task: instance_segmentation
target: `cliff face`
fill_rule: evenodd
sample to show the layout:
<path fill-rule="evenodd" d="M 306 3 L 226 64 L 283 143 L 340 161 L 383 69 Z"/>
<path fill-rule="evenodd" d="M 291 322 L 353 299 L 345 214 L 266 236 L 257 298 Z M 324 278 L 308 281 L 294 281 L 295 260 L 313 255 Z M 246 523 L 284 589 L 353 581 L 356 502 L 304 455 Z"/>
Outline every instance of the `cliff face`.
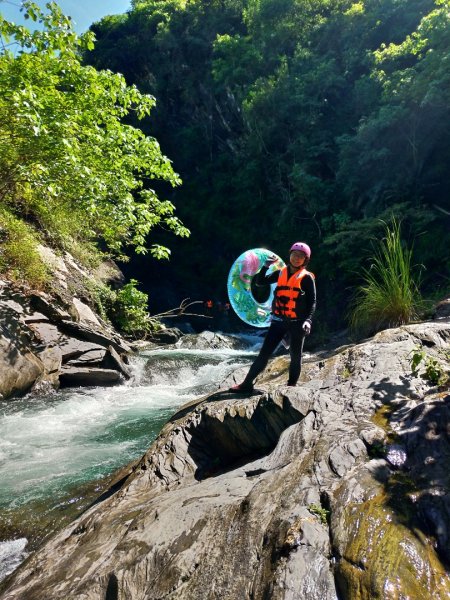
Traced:
<path fill-rule="evenodd" d="M 111 327 L 92 311 L 83 299 L 88 293 L 88 287 L 96 284 L 94 275 L 81 268 L 68 253 L 63 257 L 55 255 L 49 248 L 41 247 L 41 252 L 52 275 L 51 292 L 34 291 L 7 281 L 0 281 L 0 400 L 26 392 L 34 386 L 104 385 L 117 383 L 128 377 L 128 370 L 121 357 L 125 357 L 130 349 Z M 111 264 L 108 275 L 103 265 L 103 278 L 121 275 L 117 268 L 113 274 Z"/>
<path fill-rule="evenodd" d="M 312 600 L 393 598 L 447 598 L 450 594 L 450 578 L 446 568 L 450 563 L 449 424 L 449 391 L 429 384 L 422 371 L 412 376 L 409 357 L 418 344 L 445 370 L 449 365 L 450 321 L 438 321 L 384 331 L 367 342 L 315 358 L 304 366 L 301 387 L 284 388 L 286 357 L 275 358 L 259 383 L 266 390 L 246 398 L 220 392 L 185 407 L 174 416 L 142 459 L 118 475 L 110 493 L 28 559 L 3 586 L 2 600 L 76 600 L 203 599 L 303 599 Z"/>

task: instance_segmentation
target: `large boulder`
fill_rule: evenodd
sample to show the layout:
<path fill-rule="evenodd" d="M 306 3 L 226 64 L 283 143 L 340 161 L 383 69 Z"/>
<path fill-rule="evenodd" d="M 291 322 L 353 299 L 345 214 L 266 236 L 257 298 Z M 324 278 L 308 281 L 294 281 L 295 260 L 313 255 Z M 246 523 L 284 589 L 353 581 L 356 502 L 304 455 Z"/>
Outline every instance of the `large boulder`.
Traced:
<path fill-rule="evenodd" d="M 62 364 L 62 354 L 61 349 L 57 346 L 51 346 L 46 348 L 37 354 L 38 358 L 41 360 L 44 367 L 44 371 L 42 379 L 50 384 L 54 387 L 58 387 L 59 383 L 59 377 Z"/>
<path fill-rule="evenodd" d="M 175 344 L 182 337 L 183 333 L 179 329 L 175 328 L 166 328 L 164 327 L 148 334 L 147 338 L 148 342 L 158 345 L 161 344 L 167 345 L 168 344 Z"/>
<path fill-rule="evenodd" d="M 113 385 L 119 383 L 123 380 L 119 371 L 118 370 L 91 367 L 67 365 L 62 367 L 59 377 L 61 387 L 98 386 L 104 386 Z"/>
<path fill-rule="evenodd" d="M 0 399 L 6 398 L 12 395 L 21 394 L 29 390 L 40 376 L 44 374 L 45 368 L 43 361 L 41 360 L 31 352 L 20 348 L 8 337 L 0 336 Z"/>
<path fill-rule="evenodd" d="M 118 288 L 122 286 L 125 282 L 125 278 L 122 272 L 118 267 L 116 263 L 110 259 L 106 259 L 99 265 L 94 269 L 93 275 L 96 281 L 99 281 L 105 284 L 107 284 L 114 288 Z"/>
<path fill-rule="evenodd" d="M 116 334 L 111 335 L 111 332 L 100 331 L 80 323 L 64 320 L 59 325 L 59 329 L 65 333 L 77 339 L 84 340 L 105 347 L 113 346 L 116 351 L 123 353 L 127 353 L 131 351 L 130 346 Z"/>
<path fill-rule="evenodd" d="M 26 299 L 9 286 L 8 282 L 0 281 L 0 397 L 5 398 L 11 395 L 24 393 L 30 389 L 34 383 L 44 372 L 44 363 L 32 352 L 31 347 L 33 339 L 33 333 L 23 321 L 27 306 Z"/>
<path fill-rule="evenodd" d="M 74 307 L 77 311 L 78 317 L 77 321 L 89 327 L 92 326 L 101 327 L 101 323 L 98 317 L 88 305 L 76 297 L 73 297 L 73 303 Z"/>
<path fill-rule="evenodd" d="M 119 372 L 125 379 L 131 379 L 131 371 L 122 358 L 112 346 L 105 348 L 101 346 L 96 346 L 91 344 L 87 344 L 88 348 L 86 352 L 82 352 L 66 361 L 66 368 L 73 367 L 85 369 L 100 368 L 104 370 L 110 370 Z M 75 339 L 70 341 L 77 347 Z M 64 373 L 65 367 L 62 368 Z M 86 343 L 81 343 L 85 345 Z"/>
<path fill-rule="evenodd" d="M 248 344 L 241 338 L 222 334 L 206 330 L 198 334 L 191 335 L 191 334 L 184 335 L 176 344 L 177 347 L 185 349 L 208 350 L 233 349 L 242 349 L 248 347 Z"/>
<path fill-rule="evenodd" d="M 49 385 L 54 387 L 72 385 L 109 385 L 131 378 L 130 368 L 125 364 L 125 357 L 131 350 L 129 346 L 110 326 L 103 322 L 85 302 L 73 294 L 72 287 L 81 294 L 86 293 L 88 280 L 92 282 L 92 276 L 80 267 L 70 255 L 60 256 L 50 249 L 40 246 L 39 251 L 54 275 L 53 294 L 29 290 L 6 281 L 0 281 L 0 396 L 4 398 L 25 393 L 32 388 L 47 389 Z"/>
<path fill-rule="evenodd" d="M 450 324 L 430 323 L 385 331 L 368 341 L 305 364 L 300 387 L 290 389 L 280 384 L 286 377 L 286 358 L 275 359 L 257 384 L 266 390 L 248 397 L 219 392 L 186 405 L 168 423 L 145 456 L 119 473 L 108 494 L 68 527 L 55 535 L 10 578 L 3 588 L 2 600 L 98 600 L 246 598 L 284 600 L 369 600 L 373 598 L 418 598 L 426 600 L 449 597 L 448 546 L 450 528 L 448 462 L 450 457 L 448 391 L 433 387 L 422 375 L 411 373 L 410 356 L 421 339 L 432 357 L 448 369 Z M 393 444 L 399 460 L 392 461 Z"/>

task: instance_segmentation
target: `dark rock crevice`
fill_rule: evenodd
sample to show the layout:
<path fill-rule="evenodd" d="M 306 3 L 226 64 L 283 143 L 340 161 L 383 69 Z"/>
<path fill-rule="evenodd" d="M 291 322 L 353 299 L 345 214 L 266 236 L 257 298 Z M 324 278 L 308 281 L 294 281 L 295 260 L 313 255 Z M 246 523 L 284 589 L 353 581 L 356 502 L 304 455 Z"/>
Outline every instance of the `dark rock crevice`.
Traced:
<path fill-rule="evenodd" d="M 284 410 L 269 395 L 260 399 L 254 408 L 249 410 L 244 403 L 218 414 L 213 411 L 205 411 L 202 416 L 197 426 L 192 432 L 192 436 L 188 448 L 188 452 L 196 466 L 195 477 L 200 480 L 215 473 L 223 473 L 239 464 L 243 465 L 270 453 L 275 447 L 282 432 L 288 427 L 302 420 L 303 415 L 291 405 Z"/>
<path fill-rule="evenodd" d="M 198 481 L 227 472 L 231 469 L 242 467 L 271 452 L 277 444 L 281 435 L 288 427 L 299 422 L 313 409 L 306 402 L 296 408 L 287 397 L 274 397 L 268 393 L 258 397 L 230 399 L 226 401 L 210 402 L 208 398 L 198 404 L 190 414 L 183 410 L 173 416 L 144 457 L 132 465 L 128 473 L 145 471 L 149 481 L 160 486 L 167 487 L 190 481 L 193 476 Z M 127 482 L 127 476 L 122 479 Z"/>
<path fill-rule="evenodd" d="M 105 596 L 105 600 L 119 600 L 118 580 L 115 574 L 111 574 L 109 578 Z"/>

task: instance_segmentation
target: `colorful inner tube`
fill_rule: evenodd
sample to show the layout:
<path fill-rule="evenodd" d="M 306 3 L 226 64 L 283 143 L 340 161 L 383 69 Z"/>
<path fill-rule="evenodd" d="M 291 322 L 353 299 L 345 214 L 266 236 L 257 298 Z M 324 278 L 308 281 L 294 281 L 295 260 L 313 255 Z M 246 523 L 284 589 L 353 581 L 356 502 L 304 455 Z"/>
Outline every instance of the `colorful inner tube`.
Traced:
<path fill-rule="evenodd" d="M 259 287 L 252 286 L 253 277 L 260 271 L 268 257 L 277 256 L 277 260 L 269 269 L 268 274 L 285 266 L 283 260 L 272 252 L 263 248 L 250 249 L 239 256 L 233 264 L 229 272 L 227 286 L 230 303 L 235 312 L 245 323 L 257 327 L 268 327 L 270 323 L 270 316 L 274 291 L 276 284 Z"/>

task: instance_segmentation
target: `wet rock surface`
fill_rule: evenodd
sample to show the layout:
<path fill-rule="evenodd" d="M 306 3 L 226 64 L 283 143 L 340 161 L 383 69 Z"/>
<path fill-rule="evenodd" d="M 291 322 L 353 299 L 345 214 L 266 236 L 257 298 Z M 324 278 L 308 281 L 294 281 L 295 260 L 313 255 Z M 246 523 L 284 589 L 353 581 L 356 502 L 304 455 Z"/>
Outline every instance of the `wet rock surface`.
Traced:
<path fill-rule="evenodd" d="M 175 344 L 182 337 L 183 333 L 177 328 L 171 327 L 173 328 L 163 328 L 148 335 L 148 342 L 158 345 L 163 344 Z"/>
<path fill-rule="evenodd" d="M 112 369 L 105 369 L 97 367 L 75 367 L 68 365 L 62 368 L 59 377 L 61 387 L 97 386 L 106 386 L 116 384 L 122 381 L 120 372 Z"/>
<path fill-rule="evenodd" d="M 248 397 L 219 392 L 186 405 L 172 418 L 143 458 L 119 473 L 109 492 L 72 524 L 53 537 L 3 584 L 1 600 L 187 599 L 247 599 L 367 600 L 375 598 L 446 598 L 450 596 L 449 559 L 449 416 L 450 395 L 447 388 L 433 386 L 419 373 L 413 376 L 408 358 L 419 343 L 448 371 L 450 323 L 439 321 L 384 331 L 368 341 L 310 360 L 304 368 L 300 387 L 284 387 L 287 359 L 275 358 L 257 385 L 258 392 Z"/>
<path fill-rule="evenodd" d="M 239 337 L 235 337 L 206 330 L 198 334 L 188 334 L 183 336 L 176 344 L 177 347 L 185 349 L 205 350 L 230 349 L 242 349 L 247 347 L 246 343 L 242 341 Z"/>

